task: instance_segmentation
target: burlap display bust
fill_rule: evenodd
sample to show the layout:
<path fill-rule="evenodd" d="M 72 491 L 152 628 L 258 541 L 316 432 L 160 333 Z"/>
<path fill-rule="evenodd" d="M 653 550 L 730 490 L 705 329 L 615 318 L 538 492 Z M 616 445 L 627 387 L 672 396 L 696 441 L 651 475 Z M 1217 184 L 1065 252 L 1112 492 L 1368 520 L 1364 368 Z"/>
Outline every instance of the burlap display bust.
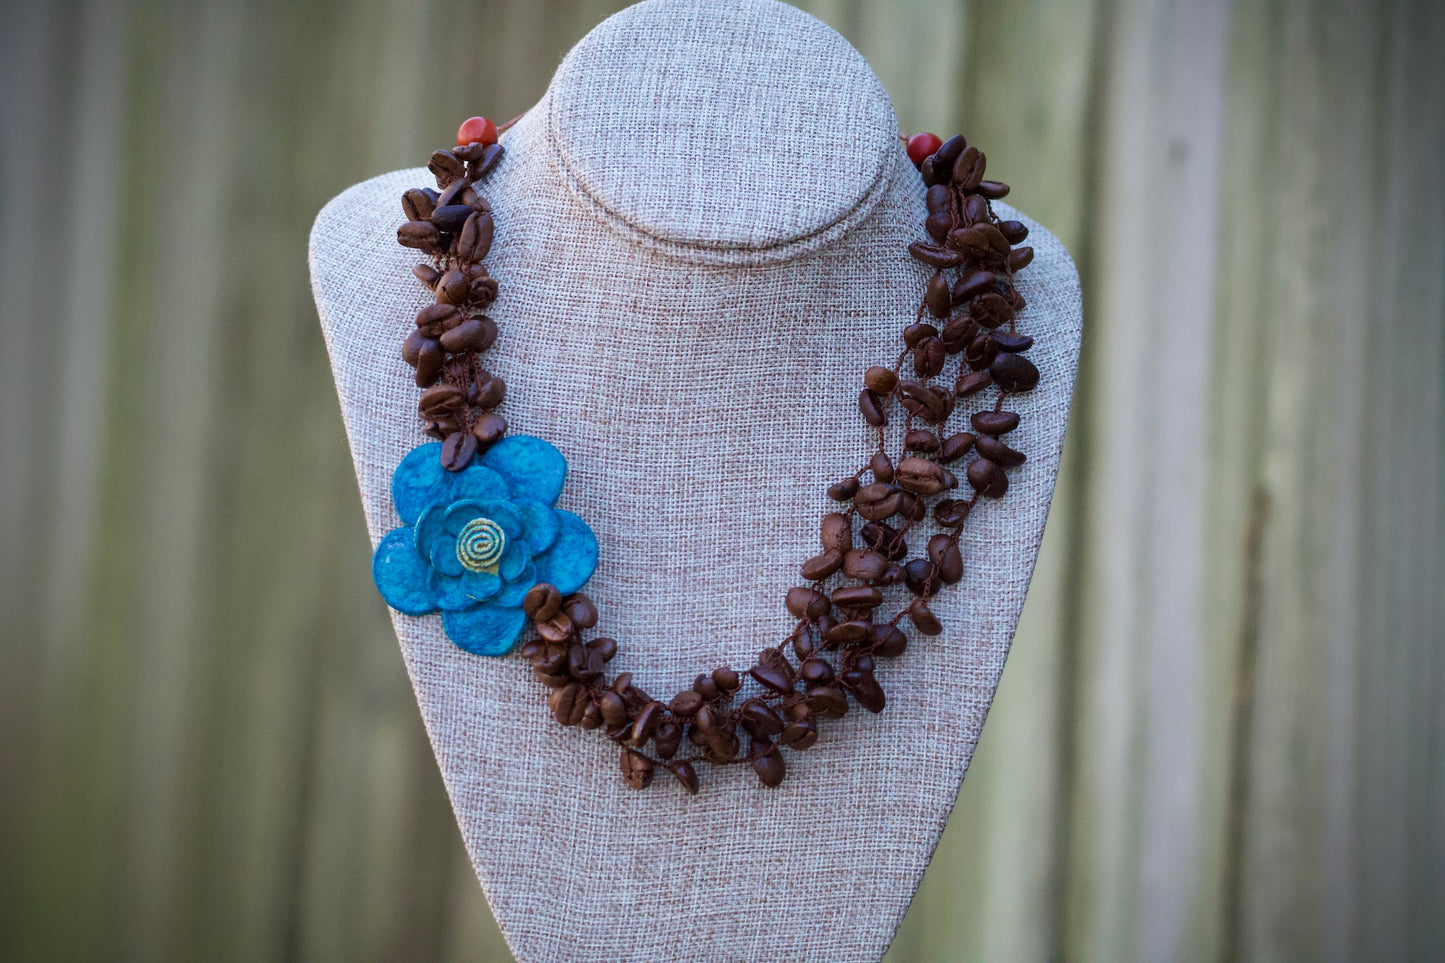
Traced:
<path fill-rule="evenodd" d="M 664 700 L 720 663 L 744 670 L 792 629 L 781 599 L 816 546 L 829 483 L 853 473 L 873 451 L 855 402 L 865 368 L 895 359 L 928 275 L 905 251 L 921 234 L 924 188 L 899 143 L 892 106 L 871 69 L 843 38 L 812 17 L 771 0 L 651 0 L 603 22 L 567 56 L 542 100 L 504 138 L 506 158 L 482 189 L 496 210 L 497 239 L 487 262 L 503 293 L 490 311 L 503 332 L 484 362 L 510 385 L 503 412 L 515 431 L 550 439 L 570 461 L 560 505 L 589 521 L 601 545 L 601 563 L 586 590 L 602 610 L 601 630 L 623 644 L 608 672 L 631 671 L 639 686 Z M 1036 336 L 1041 386 L 1016 400 L 1024 424 L 1010 439 L 1028 454 L 1004 500 L 984 502 L 965 528 L 966 578 L 937 599 L 944 635 L 912 638 L 903 657 L 879 665 L 889 704 L 880 716 L 855 708 L 806 752 L 786 752 L 788 779 L 766 790 L 747 766 L 701 767 L 702 793 L 690 797 L 665 772 L 643 793 L 621 780 L 617 748 L 599 733 L 560 728 L 548 715 L 544 690 L 523 659 L 469 656 L 444 637 L 438 618 L 392 615 L 406 664 L 471 859 L 509 944 L 520 960 L 877 960 L 886 949 L 942 831 L 991 702 L 1034 565 L 1057 468 L 1081 327 L 1076 271 L 1059 241 L 1028 220 L 1036 258 L 1018 282 L 1028 301 L 1019 329 Z M 319 214 L 310 243 L 314 285 L 373 541 L 398 524 L 388 490 L 393 468 L 423 438 L 415 409 L 418 391 L 398 350 L 427 294 L 408 272 L 418 258 L 395 243 L 403 189 L 433 183 L 421 168 L 381 176 L 345 191 Z"/>

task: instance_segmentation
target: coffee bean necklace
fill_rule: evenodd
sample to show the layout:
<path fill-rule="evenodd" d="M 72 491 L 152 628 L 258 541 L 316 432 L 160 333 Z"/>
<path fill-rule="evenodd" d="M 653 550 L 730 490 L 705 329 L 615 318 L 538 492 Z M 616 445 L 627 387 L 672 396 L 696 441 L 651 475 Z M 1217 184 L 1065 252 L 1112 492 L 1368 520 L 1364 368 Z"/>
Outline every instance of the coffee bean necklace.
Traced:
<path fill-rule="evenodd" d="M 985 155 L 959 135 L 944 141 L 929 132 L 908 137 L 905 148 L 927 187 L 925 233 L 908 251 L 932 271 L 895 363 L 867 368 L 857 402 L 862 418 L 876 433 L 877 449 L 862 468 L 827 489 L 838 508 L 821 518 L 821 552 L 801 564 L 802 584 L 787 589 L 783 603 L 797 624 L 780 646 L 764 648 L 744 674 L 725 666 L 698 675 L 691 686 L 666 701 L 652 698 L 625 672 L 608 681 L 605 667 L 619 649 L 612 637 L 583 637 L 598 624 L 598 607 L 580 591 L 597 566 L 598 542 L 582 518 L 556 507 L 567 465 L 557 448 L 537 437 L 510 434 L 500 413 L 507 386 L 479 362 L 499 332 L 485 312 L 499 293 L 483 262 L 494 238 L 492 207 L 478 190 L 504 154 L 496 124 L 475 116 L 460 125 L 455 149 L 435 151 L 429 164 L 438 187 L 406 190 L 398 242 L 430 256 L 412 272 L 436 297 L 420 311 L 400 353 L 414 369 L 424 433 L 434 440 L 411 450 L 394 472 L 391 494 L 402 525 L 384 536 L 373 555 L 373 577 L 389 606 L 416 617 L 440 612 L 444 631 L 457 646 L 476 655 L 504 656 L 532 629 L 520 652 L 549 691 L 548 707 L 559 724 L 601 731 L 621 748 L 621 775 L 636 790 L 648 787 L 661 766 L 692 794 L 700 788 L 696 763 L 749 765 L 764 786 L 778 786 L 787 772 L 782 748 L 805 750 L 817 743 L 821 720 L 843 717 L 853 701 L 871 713 L 883 712 L 887 697 L 877 677 L 879 660 L 899 657 L 908 645 L 904 619 L 921 635 L 937 636 L 943 628 L 929 603 L 939 589 L 964 577 L 960 533 L 980 498 L 1002 498 L 1025 455 L 1002 440 L 1019 425 L 1019 415 L 1006 407 L 1010 396 L 1036 387 L 1040 371 L 1022 354 L 1034 343 L 1015 322 L 1025 305 L 1012 277 L 1033 259 L 1022 222 L 996 219 L 989 202 L 1007 195 L 1008 185 L 984 179 Z M 882 617 L 886 588 L 902 584 L 912 599 L 891 617 Z M 931 511 L 937 532 L 910 558 L 910 539 Z M 883 429 L 902 412 L 901 452 L 890 456 Z M 951 497 L 961 484 L 948 466 L 967 456 L 967 497 Z M 948 431 L 950 418 L 966 403 L 971 430 Z M 937 381 L 957 358 L 951 383 Z"/>

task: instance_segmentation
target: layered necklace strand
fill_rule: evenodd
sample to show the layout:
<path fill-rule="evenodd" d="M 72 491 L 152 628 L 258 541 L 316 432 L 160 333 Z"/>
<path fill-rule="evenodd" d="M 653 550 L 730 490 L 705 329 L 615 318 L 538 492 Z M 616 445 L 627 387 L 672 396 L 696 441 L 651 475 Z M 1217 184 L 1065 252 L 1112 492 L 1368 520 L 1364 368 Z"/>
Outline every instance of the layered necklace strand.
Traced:
<path fill-rule="evenodd" d="M 548 691 L 547 705 L 558 724 L 598 730 L 621 749 L 621 775 L 636 790 L 648 787 L 661 767 L 692 794 L 699 790 L 698 764 L 749 765 L 764 786 L 778 786 L 787 772 L 783 749 L 806 750 L 818 741 L 821 721 L 845 715 L 853 702 L 872 713 L 884 711 L 887 698 L 878 678 L 880 660 L 900 657 L 910 642 L 903 623 L 922 636 L 937 636 L 944 628 L 929 604 L 938 591 L 963 579 L 960 533 L 980 500 L 1002 498 L 1025 455 L 1003 439 L 1020 424 L 1009 398 L 1035 388 L 1040 372 L 1024 354 L 1034 343 L 1017 325 L 1026 305 L 1012 278 L 1033 259 L 1021 221 L 997 219 L 990 202 L 1008 194 L 1008 185 L 984 178 L 986 156 L 958 135 L 944 141 L 926 132 L 907 139 L 906 149 L 926 188 L 926 218 L 908 253 L 930 271 L 914 319 L 902 330 L 898 357 L 864 372 L 856 405 L 876 437 L 876 450 L 858 470 L 826 490 L 837 507 L 820 520 L 820 553 L 801 564 L 801 583 L 786 590 L 782 602 L 797 623 L 781 645 L 765 648 L 743 673 L 724 666 L 698 674 L 690 686 L 664 702 L 647 694 L 626 671 L 609 680 L 605 671 L 620 645 L 608 636 L 585 638 L 598 624 L 598 609 L 589 598 L 536 576 L 579 569 L 558 547 L 516 565 L 506 561 L 507 525 L 540 544 L 555 545 L 555 524 L 530 505 L 482 507 L 444 515 L 455 523 L 439 530 L 443 544 L 427 583 L 445 599 L 451 570 L 489 587 L 430 609 L 394 601 L 403 591 L 383 585 L 389 603 L 410 613 L 478 604 L 518 603 L 514 625 L 500 652 L 453 640 L 468 650 L 498 654 L 513 647 L 525 623 L 535 632 L 519 649 Z M 492 243 L 494 212 L 479 189 L 503 156 L 497 127 L 482 117 L 462 124 L 455 149 L 435 151 L 429 163 L 438 187 L 406 190 L 398 241 L 429 256 L 412 271 L 436 299 L 420 310 L 401 350 L 422 393 L 417 407 L 442 469 L 455 477 L 486 464 L 506 476 L 517 456 L 502 457 L 504 381 L 481 366 L 480 357 L 498 338 L 497 324 L 484 313 L 499 291 L 483 263 Z M 886 615 L 885 589 L 902 585 L 909 603 Z M 406 531 L 424 560 L 424 516 Z M 566 551 L 584 554 L 591 534 L 583 524 Z M 594 539 L 590 565 L 574 580 L 579 588 L 597 562 Z M 891 454 L 885 429 L 892 424 L 900 437 Z M 963 485 L 950 467 L 967 458 Z M 925 538 L 919 530 L 931 514 L 936 532 Z"/>

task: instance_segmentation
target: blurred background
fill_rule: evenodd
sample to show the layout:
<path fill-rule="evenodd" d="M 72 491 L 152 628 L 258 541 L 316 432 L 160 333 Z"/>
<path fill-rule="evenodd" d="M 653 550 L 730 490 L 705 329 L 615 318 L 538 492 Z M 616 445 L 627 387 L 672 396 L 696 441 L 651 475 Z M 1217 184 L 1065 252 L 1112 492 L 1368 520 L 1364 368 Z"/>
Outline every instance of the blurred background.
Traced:
<path fill-rule="evenodd" d="M 1066 241 L 1084 274 L 1085 350 L 1056 504 L 1013 654 L 950 826 L 888 960 L 1438 960 L 1445 952 L 1445 83 L 1445 8 L 1435 2 L 818 0 L 803 5 L 844 33 L 875 66 L 907 130 L 966 131 L 1024 208 Z M 575 0 L 5 0 L 0 26 L 0 960 L 506 960 L 506 952 L 463 851 L 369 567 L 369 546 L 305 270 L 306 233 L 321 204 L 354 181 L 418 163 L 470 113 L 506 119 L 534 103 L 567 48 L 622 3 Z"/>

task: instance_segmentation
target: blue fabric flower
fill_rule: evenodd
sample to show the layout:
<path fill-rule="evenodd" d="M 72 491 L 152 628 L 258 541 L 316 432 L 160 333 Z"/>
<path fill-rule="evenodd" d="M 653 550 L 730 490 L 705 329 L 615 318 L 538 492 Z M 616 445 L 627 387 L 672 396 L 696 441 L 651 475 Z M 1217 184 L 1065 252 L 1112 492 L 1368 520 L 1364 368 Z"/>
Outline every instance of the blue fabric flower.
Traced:
<path fill-rule="evenodd" d="M 518 435 L 502 439 L 460 472 L 447 472 L 440 463 L 441 443 L 428 443 L 411 451 L 396 468 L 391 485 L 394 505 L 403 525 L 382 538 L 373 555 L 373 577 L 389 606 L 410 616 L 441 612 L 445 633 L 462 649 L 478 655 L 503 655 L 513 648 L 528 622 L 520 603 L 536 582 L 551 582 L 564 595 L 580 590 L 597 565 L 598 545 L 590 528 L 575 514 L 552 507 L 563 488 L 567 462 L 556 448 L 540 438 Z"/>

